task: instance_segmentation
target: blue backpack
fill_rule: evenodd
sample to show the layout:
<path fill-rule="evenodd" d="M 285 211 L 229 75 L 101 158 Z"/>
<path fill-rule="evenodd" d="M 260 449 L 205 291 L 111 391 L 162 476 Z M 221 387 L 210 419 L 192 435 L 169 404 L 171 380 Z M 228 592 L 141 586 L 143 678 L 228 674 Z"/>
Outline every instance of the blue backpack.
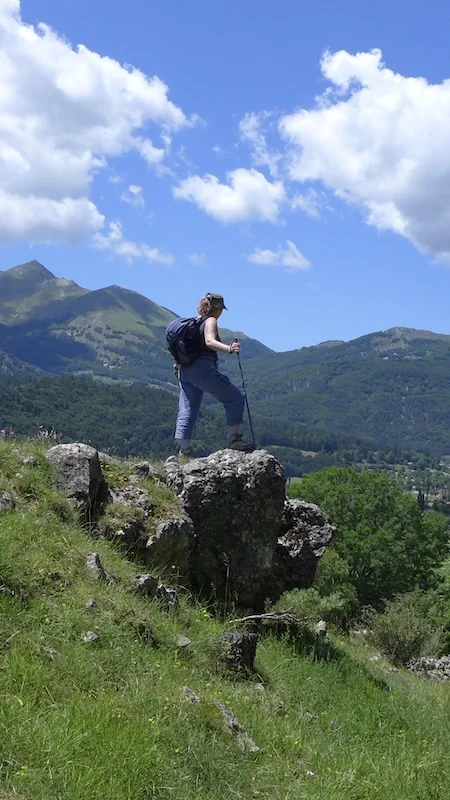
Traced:
<path fill-rule="evenodd" d="M 203 321 L 202 317 L 192 317 L 190 318 L 179 318 L 172 321 L 166 328 L 166 339 L 169 351 L 176 362 L 180 364 L 190 364 L 200 355 L 202 348 L 203 340 L 200 328 Z"/>

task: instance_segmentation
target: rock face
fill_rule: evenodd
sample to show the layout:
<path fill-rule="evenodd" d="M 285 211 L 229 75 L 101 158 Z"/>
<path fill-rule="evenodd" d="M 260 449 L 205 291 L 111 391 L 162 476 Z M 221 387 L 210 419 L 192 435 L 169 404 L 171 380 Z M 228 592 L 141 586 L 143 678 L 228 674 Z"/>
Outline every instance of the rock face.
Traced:
<path fill-rule="evenodd" d="M 189 568 L 189 585 L 197 592 L 208 595 L 223 605 L 234 603 L 239 606 L 262 610 L 266 598 L 276 600 L 287 589 L 310 586 L 314 578 L 317 562 L 334 533 L 328 520 L 317 506 L 299 501 L 286 501 L 283 468 L 275 457 L 262 449 L 246 455 L 225 449 L 205 458 L 194 460 L 183 466 L 175 461 L 166 462 L 167 483 L 177 495 L 184 511 L 193 522 L 195 537 L 190 541 Z"/>
<path fill-rule="evenodd" d="M 296 588 L 306 588 L 312 584 L 315 576 L 318 560 L 324 553 L 327 545 L 331 542 L 334 531 L 327 518 L 317 505 L 297 500 L 285 500 L 283 516 L 272 575 L 274 580 L 270 596 L 276 595 L 276 588 L 280 583 L 284 584 L 284 591 Z"/>
<path fill-rule="evenodd" d="M 178 517 L 169 518 L 159 523 L 147 539 L 145 560 L 165 568 L 176 567 L 179 579 L 189 582 L 190 564 L 190 554 L 195 537 L 193 522 L 185 513 Z"/>
<path fill-rule="evenodd" d="M 47 451 L 46 457 L 50 463 L 54 465 L 57 471 L 57 477 L 56 482 L 57 486 L 75 507 L 88 519 L 107 501 L 108 492 L 106 483 L 104 479 L 97 451 L 93 447 L 80 443 L 55 445 Z"/>

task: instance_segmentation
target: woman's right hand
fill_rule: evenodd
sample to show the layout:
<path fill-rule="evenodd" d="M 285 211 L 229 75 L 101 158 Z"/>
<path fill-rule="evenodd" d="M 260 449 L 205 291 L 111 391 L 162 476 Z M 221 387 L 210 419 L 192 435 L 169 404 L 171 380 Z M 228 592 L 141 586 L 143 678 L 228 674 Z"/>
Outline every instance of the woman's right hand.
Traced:
<path fill-rule="evenodd" d="M 241 346 L 239 341 L 233 341 L 230 345 L 230 353 L 238 353 L 240 352 L 240 348 Z"/>

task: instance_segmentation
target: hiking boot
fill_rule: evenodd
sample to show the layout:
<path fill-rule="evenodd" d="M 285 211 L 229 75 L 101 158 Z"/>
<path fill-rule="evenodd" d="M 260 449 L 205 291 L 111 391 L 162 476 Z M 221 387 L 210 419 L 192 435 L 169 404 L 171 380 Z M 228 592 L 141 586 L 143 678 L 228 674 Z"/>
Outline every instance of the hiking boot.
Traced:
<path fill-rule="evenodd" d="M 242 452 L 247 453 L 253 452 L 256 448 L 254 444 L 243 441 L 243 435 L 238 433 L 234 433 L 230 438 L 228 444 L 228 449 Z"/>
<path fill-rule="evenodd" d="M 180 449 L 179 453 L 179 457 L 182 458 L 186 458 L 188 459 L 193 458 L 193 447 L 191 446 L 189 447 L 184 449 Z"/>

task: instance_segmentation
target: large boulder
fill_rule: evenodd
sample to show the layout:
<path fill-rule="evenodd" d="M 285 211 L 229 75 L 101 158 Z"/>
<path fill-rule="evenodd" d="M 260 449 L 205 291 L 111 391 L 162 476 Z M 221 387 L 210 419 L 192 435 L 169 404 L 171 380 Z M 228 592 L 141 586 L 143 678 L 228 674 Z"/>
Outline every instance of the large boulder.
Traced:
<path fill-rule="evenodd" d="M 173 504 L 165 519 L 159 516 L 150 493 L 138 485 L 139 477 L 109 491 L 101 469 L 98 453 L 92 447 L 78 443 L 55 446 L 48 451 L 47 458 L 55 467 L 57 486 L 85 516 L 86 520 L 95 520 L 100 534 L 122 542 L 133 555 L 151 567 L 170 571 L 187 588 L 212 600 L 228 611 L 235 606 L 261 611 L 267 598 L 275 602 L 285 590 L 310 586 L 314 578 L 318 561 L 334 532 L 328 520 L 317 506 L 299 501 L 286 500 L 283 468 L 274 456 L 261 449 L 247 455 L 227 449 L 182 465 L 177 459 L 168 459 L 160 477 L 174 493 Z"/>
<path fill-rule="evenodd" d="M 222 605 L 229 606 L 234 603 L 241 607 L 262 609 L 267 598 L 275 600 L 288 588 L 310 586 L 314 578 L 317 561 L 332 537 L 332 528 L 318 507 L 298 501 L 286 501 L 283 468 L 276 458 L 265 450 L 259 450 L 247 455 L 225 449 L 205 458 L 194 460 L 183 466 L 173 459 L 165 465 L 167 483 L 177 495 L 184 511 L 193 522 L 195 536 L 191 540 L 189 563 L 189 582 L 192 589 L 213 598 Z"/>
<path fill-rule="evenodd" d="M 237 602 L 240 606 L 254 606 L 271 574 L 274 554 L 282 520 L 285 495 L 285 484 L 282 466 L 273 455 L 261 449 L 249 454 L 244 454 L 227 449 L 190 462 L 182 467 L 176 462 L 166 463 L 167 481 L 178 497 L 182 507 L 193 523 L 195 532 L 190 557 L 190 583 L 193 590 L 205 594 L 221 604 Z"/>
<path fill-rule="evenodd" d="M 98 452 L 92 447 L 82 443 L 73 443 L 54 446 L 47 451 L 46 457 L 56 470 L 56 485 L 68 499 L 72 505 L 84 515 L 86 519 L 91 519 L 103 506 L 108 499 L 108 488 L 102 472 Z"/>

